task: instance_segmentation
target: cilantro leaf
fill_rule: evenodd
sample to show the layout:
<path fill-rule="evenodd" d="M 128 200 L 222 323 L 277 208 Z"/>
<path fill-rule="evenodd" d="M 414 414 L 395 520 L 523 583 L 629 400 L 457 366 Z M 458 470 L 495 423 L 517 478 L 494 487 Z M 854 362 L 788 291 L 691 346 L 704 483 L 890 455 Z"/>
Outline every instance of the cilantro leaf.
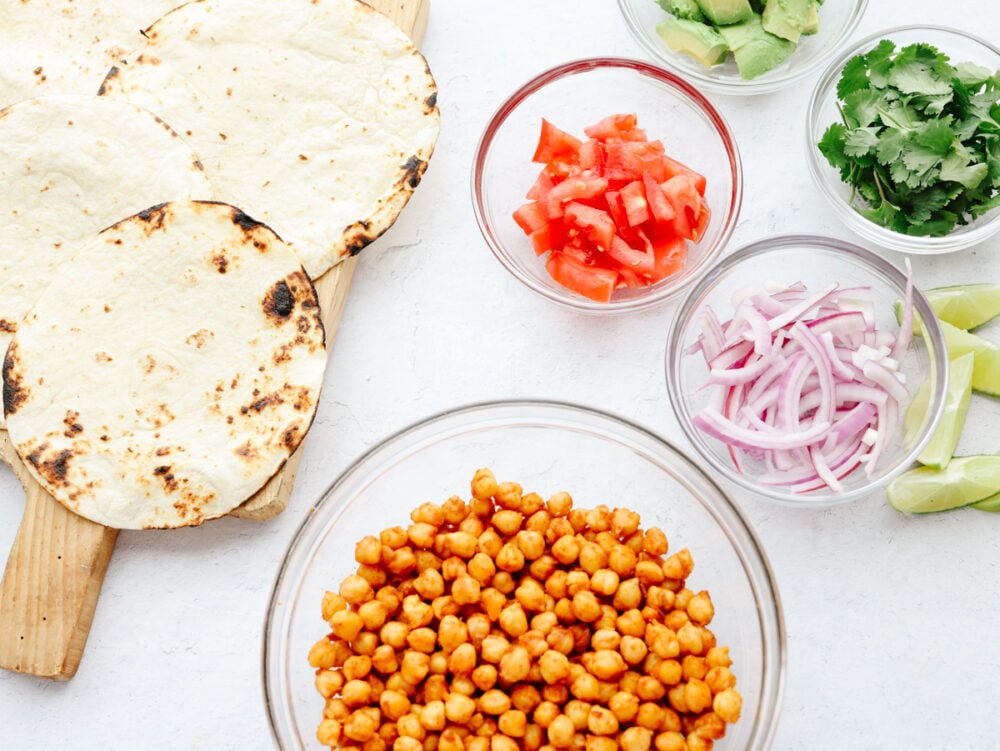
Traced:
<path fill-rule="evenodd" d="M 844 138 L 844 153 L 850 157 L 861 157 L 875 150 L 879 142 L 878 132 L 880 128 L 874 127 L 857 128 L 847 132 Z"/>
<path fill-rule="evenodd" d="M 844 68 L 837 86 L 837 98 L 844 99 L 851 93 L 869 88 L 868 75 L 868 63 L 864 55 L 858 55 L 848 61 Z"/>

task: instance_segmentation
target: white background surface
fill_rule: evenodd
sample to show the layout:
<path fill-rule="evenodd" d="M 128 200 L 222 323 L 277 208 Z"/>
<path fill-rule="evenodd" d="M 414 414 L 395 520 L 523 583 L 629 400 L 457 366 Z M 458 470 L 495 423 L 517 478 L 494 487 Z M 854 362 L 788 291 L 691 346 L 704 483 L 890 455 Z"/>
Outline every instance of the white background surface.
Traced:
<path fill-rule="evenodd" d="M 646 425 L 687 448 L 669 407 L 663 382 L 664 335 L 676 304 L 638 315 L 601 319 L 573 314 L 535 297 L 497 264 L 476 229 L 469 197 L 469 168 L 477 140 L 492 111 L 510 91 L 546 67 L 591 55 L 641 56 L 612 0 L 434 0 L 423 49 L 440 87 L 442 129 L 435 157 L 419 190 L 394 228 L 363 254 L 331 357 L 322 403 L 307 445 L 290 508 L 277 519 L 262 524 L 226 519 L 188 530 L 121 534 L 111 562 L 81 668 L 72 682 L 60 684 L 0 671 L 0 749 L 270 749 L 272 744 L 263 707 L 260 674 L 261 634 L 269 590 L 286 545 L 314 500 L 354 457 L 389 434 L 434 412 L 471 401 L 524 396 L 568 400 L 610 410 Z M 788 639 L 788 667 L 783 707 L 773 748 L 778 751 L 862 749 L 987 749 L 1000 747 L 1000 715 L 996 710 L 996 681 L 1000 673 L 1000 516 L 967 511 L 910 519 L 888 509 L 881 494 L 832 510 L 794 510 L 769 504 L 731 488 L 769 554 L 783 601 Z M 804 109 L 818 72 L 788 92 L 751 98 L 709 96 L 733 128 L 744 166 L 745 192 L 742 215 L 729 249 L 772 234 L 794 232 L 831 234 L 855 240 L 822 204 L 804 165 Z M 1000 40 L 1000 10 L 988 0 L 873 2 L 854 37 L 902 23 L 928 22 L 958 26 Z M 913 261 L 917 284 L 933 286 L 999 278 L 999 240 L 957 255 Z M 1000 452 L 998 403 L 976 396 L 961 451 Z M 20 488 L 7 468 L 0 468 L 0 556 L 6 556 L 23 509 Z"/>

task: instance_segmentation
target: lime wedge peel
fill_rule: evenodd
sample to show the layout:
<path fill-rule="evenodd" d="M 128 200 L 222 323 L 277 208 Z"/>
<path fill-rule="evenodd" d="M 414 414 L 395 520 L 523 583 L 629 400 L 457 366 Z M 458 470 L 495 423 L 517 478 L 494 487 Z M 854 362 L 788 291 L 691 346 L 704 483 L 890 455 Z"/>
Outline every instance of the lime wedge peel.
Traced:
<path fill-rule="evenodd" d="M 941 326 L 950 359 L 954 359 L 969 352 L 976 354 L 972 380 L 972 389 L 994 396 L 1000 396 L 1000 345 L 942 321 Z"/>
<path fill-rule="evenodd" d="M 894 479 L 887 487 L 888 504 L 901 512 L 918 514 L 944 511 L 969 505 L 986 500 L 1000 493 L 1000 455 L 973 455 L 953 458 L 943 471 L 926 466 L 910 470 Z"/>
<path fill-rule="evenodd" d="M 966 417 L 971 396 L 975 357 L 973 353 L 969 352 L 949 361 L 949 377 L 944 409 L 937 426 L 929 441 L 917 459 L 921 464 L 939 469 L 945 468 L 952 458 L 959 441 Z"/>

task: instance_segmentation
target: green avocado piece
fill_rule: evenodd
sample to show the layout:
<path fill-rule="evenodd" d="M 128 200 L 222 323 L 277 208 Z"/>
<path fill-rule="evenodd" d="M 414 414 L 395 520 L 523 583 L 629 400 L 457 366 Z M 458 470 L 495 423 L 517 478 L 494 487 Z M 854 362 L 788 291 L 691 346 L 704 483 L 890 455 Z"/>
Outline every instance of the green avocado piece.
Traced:
<path fill-rule="evenodd" d="M 716 26 L 728 25 L 742 22 L 754 14 L 748 0 L 696 0 L 702 12 L 710 22 Z"/>
<path fill-rule="evenodd" d="M 705 20 L 696 0 L 657 0 L 658 4 L 666 11 L 675 17 L 681 19 L 686 19 L 694 21 L 704 22 Z"/>
<path fill-rule="evenodd" d="M 742 23 L 721 27 L 718 30 L 732 51 L 741 76 L 746 81 L 757 77 L 779 65 L 795 51 L 796 44 L 768 32 L 763 28 L 761 17 L 755 14 Z"/>
<path fill-rule="evenodd" d="M 658 24 L 656 28 L 659 35 L 671 50 L 675 52 L 688 54 L 707 68 L 722 62 L 725 58 L 728 50 L 726 43 L 719 31 L 702 23 L 680 18 L 668 18 Z"/>
<path fill-rule="evenodd" d="M 818 33 L 819 29 L 819 7 L 821 3 L 814 0 L 810 3 L 810 7 L 803 24 L 801 31 L 802 35 L 812 35 Z"/>
<path fill-rule="evenodd" d="M 762 17 L 762 25 L 765 30 L 775 35 L 796 43 L 798 42 L 804 25 L 812 4 L 811 0 L 767 0 Z"/>

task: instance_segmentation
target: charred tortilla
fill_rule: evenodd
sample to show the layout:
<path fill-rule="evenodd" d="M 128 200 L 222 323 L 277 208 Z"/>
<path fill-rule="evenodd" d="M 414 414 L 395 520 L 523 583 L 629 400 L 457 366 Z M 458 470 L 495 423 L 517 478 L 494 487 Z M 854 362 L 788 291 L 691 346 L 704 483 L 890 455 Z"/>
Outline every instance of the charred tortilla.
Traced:
<path fill-rule="evenodd" d="M 88 95 L 63 95 L 28 100 L 0 110 L 0 358 L 5 351 L 17 325 L 73 249 L 113 223 L 151 205 L 175 198 L 211 198 L 210 188 L 195 154 L 171 129 L 149 113 L 127 102 Z"/>
<path fill-rule="evenodd" d="M 102 87 L 103 95 L 126 98 L 154 112 L 172 125 L 200 156 L 217 198 L 239 206 L 270 226 L 292 246 L 314 279 L 339 261 L 359 251 L 391 225 L 421 179 L 440 130 L 435 83 L 425 61 L 409 39 L 390 19 L 358 0 L 288 0 L 256 4 L 241 0 L 196 0 L 172 10 L 146 30 L 147 41 L 109 74 Z"/>
<path fill-rule="evenodd" d="M 326 362 L 324 335 L 314 288 L 293 252 L 269 229 L 228 204 L 182 201 L 154 207 L 116 224 L 85 244 L 59 271 L 17 330 L 3 364 L 3 395 L 10 439 L 25 465 L 55 498 L 73 511 L 103 525 L 120 528 L 158 528 L 194 525 L 226 513 L 255 493 L 298 446 L 313 420 Z"/>
<path fill-rule="evenodd" d="M 0 106 L 52 93 L 75 93 L 95 95 L 110 66 L 142 42 L 141 31 L 182 0 L 0 0 Z"/>

